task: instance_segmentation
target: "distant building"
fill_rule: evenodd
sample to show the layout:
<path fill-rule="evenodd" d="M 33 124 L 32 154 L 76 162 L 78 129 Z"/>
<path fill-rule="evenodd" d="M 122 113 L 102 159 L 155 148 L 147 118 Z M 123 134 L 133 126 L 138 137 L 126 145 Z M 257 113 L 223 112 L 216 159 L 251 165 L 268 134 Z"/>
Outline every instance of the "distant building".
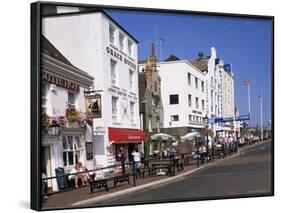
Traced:
<path fill-rule="evenodd" d="M 172 55 L 162 62 L 157 62 L 156 66 L 161 78 L 161 94 L 164 113 L 163 127 L 164 127 L 163 131 L 168 134 L 175 136 L 179 142 L 180 137 L 192 131 L 198 131 L 206 126 L 204 119 L 206 112 L 206 74 L 194 66 L 187 60 L 181 60 L 174 55 Z M 145 64 L 140 64 L 139 67 L 140 70 L 145 67 Z"/>
<path fill-rule="evenodd" d="M 148 59 L 145 61 L 140 62 L 139 69 L 139 95 L 140 115 L 141 125 L 143 129 L 147 134 L 149 136 L 158 133 L 162 130 L 163 126 L 163 108 L 161 94 L 161 80 L 158 69 L 157 64 L 157 60 L 154 48 L 154 44 L 152 44 L 151 49 L 151 53 Z M 148 140 L 150 142 L 145 144 L 145 152 L 146 156 L 151 154 L 156 151 L 159 151 L 159 146 L 158 148 L 159 143 L 152 143 Z"/>
<path fill-rule="evenodd" d="M 96 10 L 83 13 L 78 13 L 74 12 L 50 15 L 43 17 L 42 22 L 42 33 L 76 66 L 95 76 L 95 90 L 100 91 L 91 95 L 99 94 L 101 103 L 101 116 L 94 118 L 93 125 L 93 135 L 85 135 L 85 141 L 94 141 L 95 159 L 95 165 L 91 162 L 85 162 L 88 169 L 113 165 L 119 160 L 118 155 L 118 151 L 121 146 L 124 147 L 127 157 L 132 158 L 131 153 L 135 147 L 142 148 L 142 142 L 146 140 L 146 136 L 145 132 L 140 130 L 139 112 L 138 81 L 138 73 L 137 69 L 138 61 L 138 41 L 106 13 L 101 10 Z M 64 8 L 66 12 L 68 8 Z"/>

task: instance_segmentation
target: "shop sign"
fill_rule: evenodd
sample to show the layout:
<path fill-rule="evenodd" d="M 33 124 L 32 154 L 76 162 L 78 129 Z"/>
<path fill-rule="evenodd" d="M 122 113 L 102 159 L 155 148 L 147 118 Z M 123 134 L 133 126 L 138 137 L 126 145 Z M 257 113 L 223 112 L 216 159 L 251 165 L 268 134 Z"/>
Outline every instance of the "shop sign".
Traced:
<path fill-rule="evenodd" d="M 202 115 L 202 112 L 194 110 L 192 110 L 192 113 L 198 114 Z"/>
<path fill-rule="evenodd" d="M 54 84 L 60 87 L 61 87 L 72 90 L 76 92 L 79 92 L 80 87 L 79 86 L 79 85 L 71 81 L 63 79 L 64 78 L 58 77 L 57 76 L 44 72 L 42 72 L 42 81 L 46 81 L 52 84 Z"/>
<path fill-rule="evenodd" d="M 88 118 L 100 118 L 102 117 L 101 104 L 101 95 L 99 94 L 94 95 L 86 96 L 86 113 Z"/>
<path fill-rule="evenodd" d="M 134 69 L 135 71 L 136 69 L 136 64 L 132 62 L 128 59 L 125 57 L 124 57 L 119 53 L 115 50 L 109 47 L 106 47 L 106 52 L 118 60 L 123 62 L 129 66 L 129 67 Z"/>

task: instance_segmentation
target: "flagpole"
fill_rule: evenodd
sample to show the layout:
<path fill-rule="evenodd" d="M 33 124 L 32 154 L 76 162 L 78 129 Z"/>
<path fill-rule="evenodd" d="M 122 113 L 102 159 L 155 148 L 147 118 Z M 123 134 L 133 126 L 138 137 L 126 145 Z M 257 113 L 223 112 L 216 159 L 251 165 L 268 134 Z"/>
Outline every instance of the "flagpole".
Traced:
<path fill-rule="evenodd" d="M 230 63 L 231 69 L 231 76 L 233 80 L 232 86 L 233 100 L 232 99 L 233 103 L 233 121 L 234 137 L 234 142 L 236 142 L 236 121 L 235 117 L 236 117 L 235 107 L 235 103 L 234 90 L 234 75 L 232 69 L 233 71 L 232 67 L 232 63 Z"/>
<path fill-rule="evenodd" d="M 247 85 L 248 89 L 248 101 L 249 115 L 249 127 L 250 129 L 250 125 L 251 111 L 250 97 L 250 84 L 249 81 Z"/>
<path fill-rule="evenodd" d="M 263 122 L 262 107 L 262 93 L 260 90 L 260 96 L 259 94 L 260 102 L 260 108 L 261 112 L 260 110 L 261 115 L 260 113 L 261 118 L 260 122 L 261 122 L 260 126 L 261 136 L 261 142 L 263 142 Z"/>

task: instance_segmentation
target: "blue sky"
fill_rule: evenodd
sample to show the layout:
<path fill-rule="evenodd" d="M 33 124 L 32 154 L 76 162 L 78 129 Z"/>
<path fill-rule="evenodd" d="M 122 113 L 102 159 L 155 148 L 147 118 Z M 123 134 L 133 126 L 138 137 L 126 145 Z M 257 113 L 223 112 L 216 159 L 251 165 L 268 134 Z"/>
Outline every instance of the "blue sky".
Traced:
<path fill-rule="evenodd" d="M 124 11 L 118 10 L 107 10 L 108 14 L 112 17 L 139 41 L 139 59 L 146 59 L 149 54 L 150 43 L 156 41 L 156 38 L 163 38 L 162 47 L 162 59 L 166 59 L 170 54 L 174 54 L 181 59 L 195 59 L 200 51 L 206 55 L 210 55 L 210 48 L 215 47 L 217 51 L 217 56 L 225 61 L 225 63 L 232 63 L 233 69 L 235 76 L 235 103 L 239 110 L 241 115 L 248 113 L 248 108 L 247 89 L 243 84 L 243 80 L 249 80 L 251 92 L 251 126 L 260 124 L 260 112 L 259 91 L 263 92 L 263 117 L 265 126 L 271 118 L 271 100 L 272 96 L 271 91 L 272 82 L 271 71 L 271 61 L 272 57 L 271 40 L 272 25 L 270 20 L 262 19 L 211 16 L 179 14 L 170 14 L 150 12 Z M 158 56 L 160 56 L 158 44 Z"/>

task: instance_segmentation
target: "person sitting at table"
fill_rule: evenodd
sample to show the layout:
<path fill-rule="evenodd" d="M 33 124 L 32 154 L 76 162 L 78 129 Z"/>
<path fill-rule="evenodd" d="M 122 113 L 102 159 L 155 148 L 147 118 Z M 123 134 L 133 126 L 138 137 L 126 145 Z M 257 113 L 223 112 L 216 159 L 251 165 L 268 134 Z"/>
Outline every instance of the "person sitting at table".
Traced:
<path fill-rule="evenodd" d="M 78 165 L 80 169 L 80 172 L 84 172 L 79 174 L 82 178 L 84 183 L 84 184 L 88 185 L 89 181 L 91 180 L 91 178 L 89 174 L 88 169 L 84 166 L 83 165 L 81 162 L 78 162 Z"/>
<path fill-rule="evenodd" d="M 75 186 L 76 190 L 78 188 L 78 184 L 79 178 L 82 182 L 83 187 L 84 186 L 89 183 L 88 182 L 86 178 L 87 178 L 87 175 L 83 175 L 83 173 L 80 173 L 79 172 L 83 171 L 82 170 L 82 163 L 78 162 L 80 163 L 78 163 L 71 169 L 69 177 L 68 177 L 70 181 L 74 181 Z M 75 173 L 79 173 L 78 175 Z"/>

